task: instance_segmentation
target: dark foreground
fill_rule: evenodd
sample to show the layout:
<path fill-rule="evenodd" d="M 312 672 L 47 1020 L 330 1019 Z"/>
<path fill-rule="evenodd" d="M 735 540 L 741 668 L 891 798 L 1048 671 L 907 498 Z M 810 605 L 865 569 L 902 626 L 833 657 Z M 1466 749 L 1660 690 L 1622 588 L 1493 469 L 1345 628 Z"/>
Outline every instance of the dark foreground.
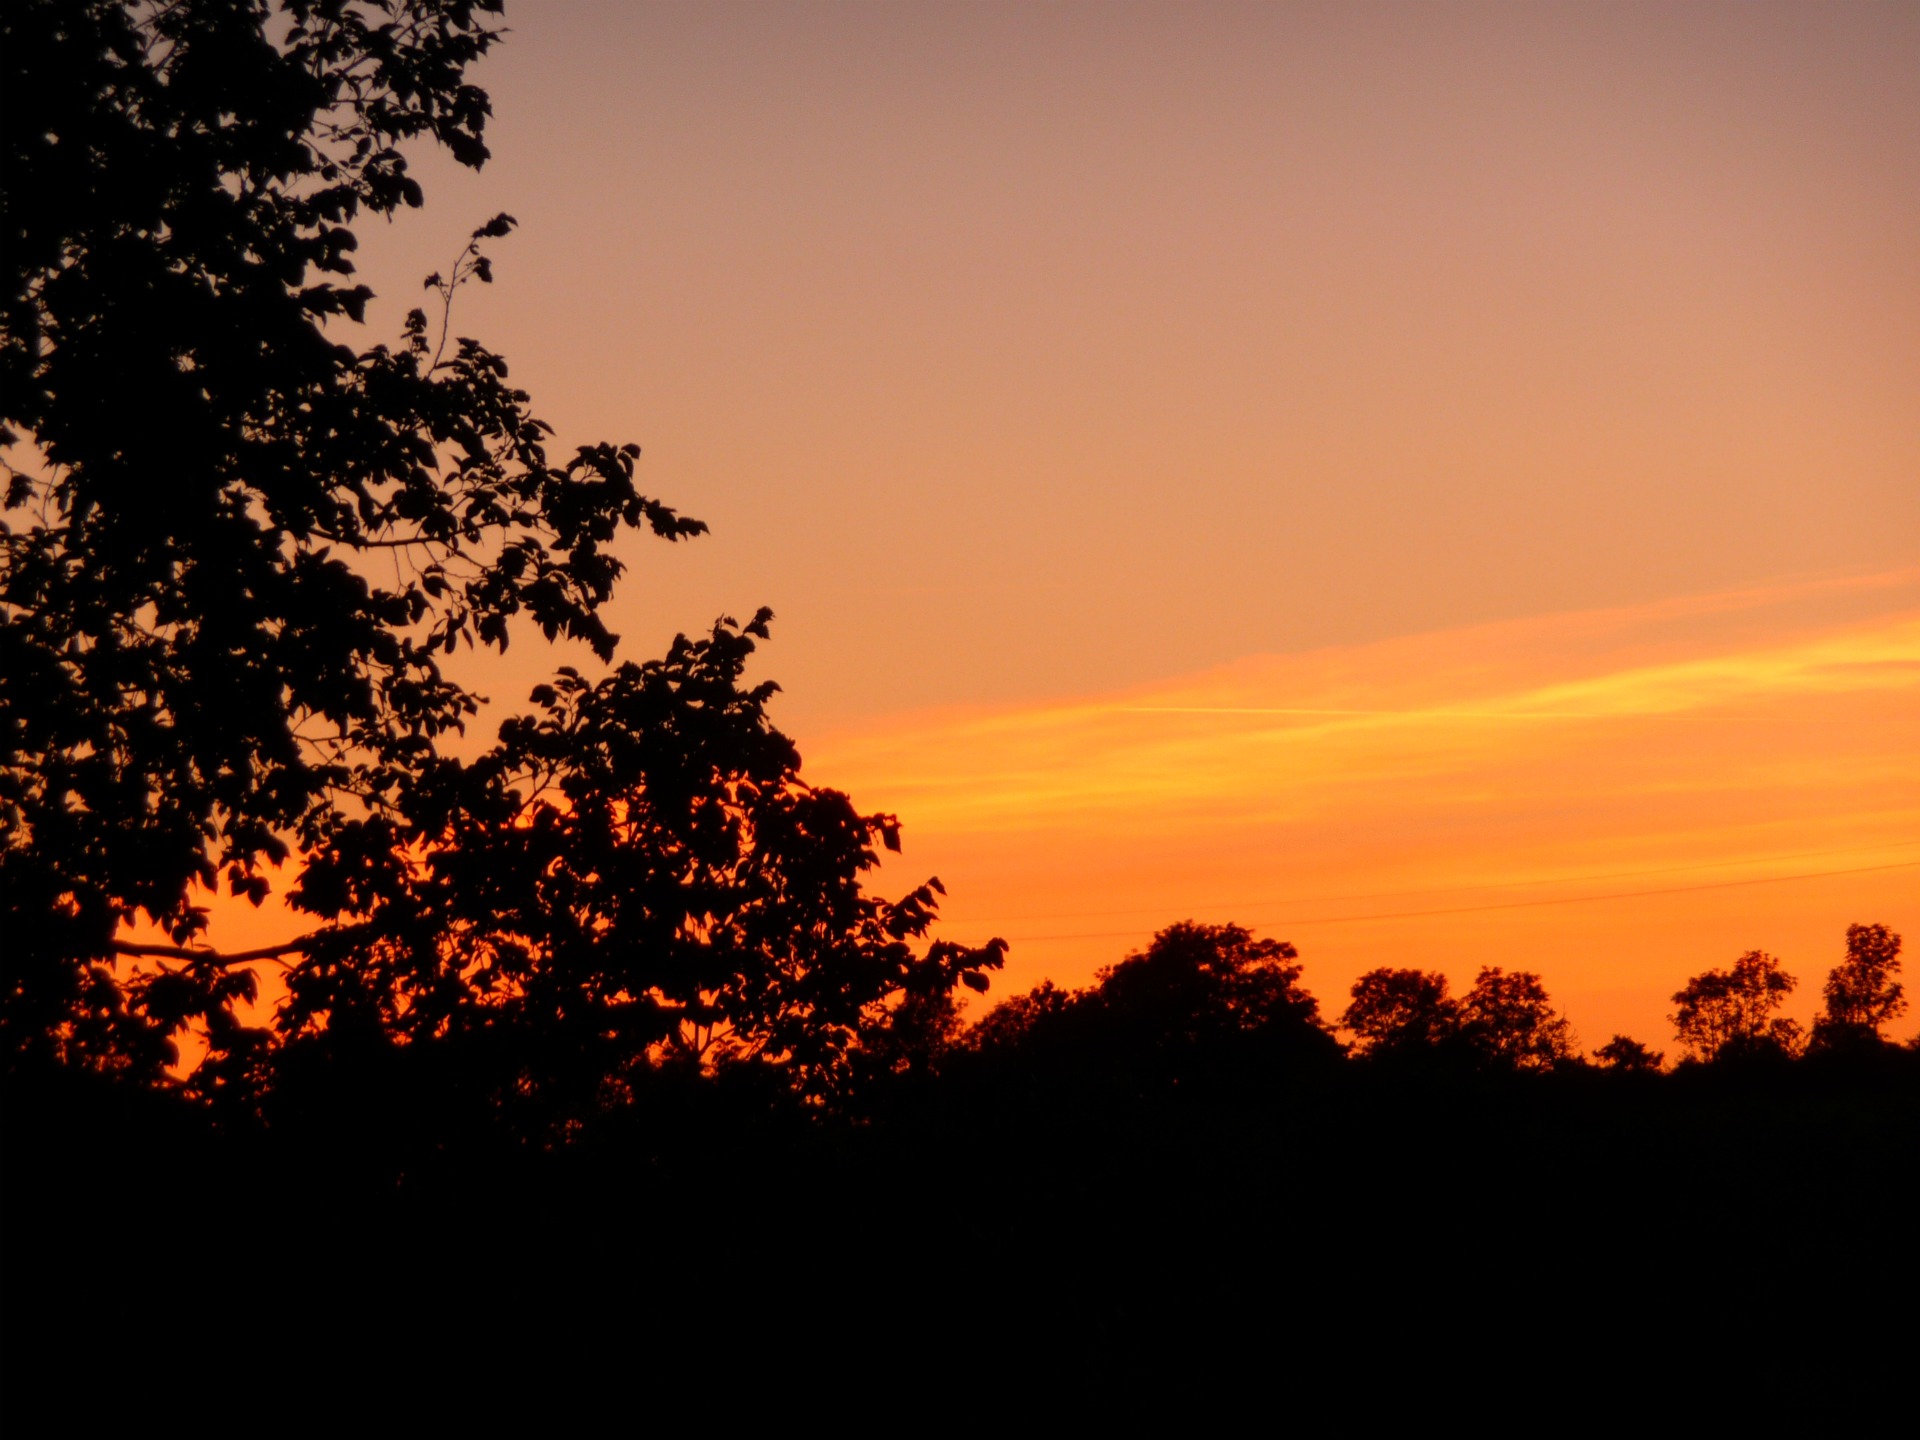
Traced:
<path fill-rule="evenodd" d="M 707 1083 L 632 1109 L 571 1146 L 409 1144 L 409 1115 L 376 1107 L 236 1134 L 163 1097 L 67 1081 L 13 1094 L 6 1108 L 4 1251 L 12 1387 L 98 1366 L 108 1345 L 116 1385 L 146 1369 L 174 1378 L 245 1341 L 246 1369 L 347 1364 L 342 1376 L 422 1361 L 505 1366 L 517 1375 L 600 1374 L 615 1360 L 706 1375 L 790 1364 L 831 1374 L 993 1376 L 1034 1367 L 1120 1386 L 1252 1382 L 1276 1364 L 1385 1388 L 1468 1355 L 1581 1385 L 1695 1384 L 1738 1373 L 1780 1395 L 1828 1384 L 1829 1362 L 1858 1375 L 1831 1403 L 1902 1388 L 1913 1358 L 1920 1053 L 1888 1046 L 1875 1055 L 1645 1075 L 1480 1076 L 1401 1073 L 1361 1066 L 1224 1093 L 1142 1097 L 994 1087 L 989 1076 L 900 1084 L 862 1117 L 825 1120 Z"/>

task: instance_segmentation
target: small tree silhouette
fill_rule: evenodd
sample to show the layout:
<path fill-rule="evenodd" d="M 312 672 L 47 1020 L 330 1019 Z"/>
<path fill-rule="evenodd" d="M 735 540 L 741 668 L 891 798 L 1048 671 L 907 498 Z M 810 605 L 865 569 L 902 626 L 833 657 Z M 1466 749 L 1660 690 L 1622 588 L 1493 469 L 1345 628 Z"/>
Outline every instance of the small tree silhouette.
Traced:
<path fill-rule="evenodd" d="M 1361 976 L 1351 988 L 1351 1001 L 1338 1022 L 1356 1035 L 1355 1050 L 1359 1055 L 1381 1057 L 1419 1052 L 1442 1044 L 1458 1035 L 1460 1008 L 1448 995 L 1448 980 L 1442 973 L 1380 967 Z"/>
<path fill-rule="evenodd" d="M 1692 978 L 1672 999 L 1677 1008 L 1669 1019 L 1691 1056 L 1708 1062 L 1747 1053 L 1794 1053 L 1800 1044 L 1801 1028 L 1796 1022 L 1772 1016 L 1797 983 L 1774 956 L 1755 950 L 1742 955 L 1729 970 L 1711 970 Z"/>
<path fill-rule="evenodd" d="M 1523 1071 L 1545 1071 L 1574 1056 L 1572 1027 L 1553 1007 L 1539 975 L 1525 971 L 1506 972 L 1499 967 L 1484 967 L 1458 1008 L 1460 1036 L 1482 1061 L 1496 1068 Z"/>
<path fill-rule="evenodd" d="M 1623 1034 L 1615 1034 L 1609 1042 L 1594 1051 L 1595 1059 L 1603 1069 L 1614 1073 L 1629 1074 L 1654 1073 L 1659 1071 L 1664 1061 L 1664 1052 L 1653 1051 L 1639 1042 Z"/>
<path fill-rule="evenodd" d="M 970 1047 L 990 1063 L 1053 1084 L 1092 1088 L 1109 1098 L 1239 1089 L 1337 1061 L 1340 1049 L 1320 1019 L 1317 1001 L 1300 984 L 1301 970 L 1294 946 L 1256 937 L 1243 926 L 1181 922 L 1159 931 L 1147 947 L 1098 972 L 1094 987 L 1067 993 L 1048 983 L 994 1008 L 968 1036 Z"/>
<path fill-rule="evenodd" d="M 1211 1037 L 1260 1032 L 1276 1025 L 1318 1026 L 1318 1002 L 1300 986 L 1301 968 L 1294 945 L 1256 937 L 1239 924 L 1208 925 L 1187 921 L 1159 930 L 1147 948 L 1099 971 L 1096 990 L 1105 1006 L 1116 1015 L 1137 1016 L 1187 1043 L 1203 1044 Z"/>
<path fill-rule="evenodd" d="M 1908 1004 L 1902 983 L 1895 978 L 1900 970 L 1901 937 L 1883 924 L 1863 925 L 1849 925 L 1846 937 L 1846 960 L 1829 972 L 1824 988 L 1825 1012 L 1815 1022 L 1811 1043 L 1824 1050 L 1852 1044 L 1880 1042 L 1882 1027 L 1906 1012 Z"/>

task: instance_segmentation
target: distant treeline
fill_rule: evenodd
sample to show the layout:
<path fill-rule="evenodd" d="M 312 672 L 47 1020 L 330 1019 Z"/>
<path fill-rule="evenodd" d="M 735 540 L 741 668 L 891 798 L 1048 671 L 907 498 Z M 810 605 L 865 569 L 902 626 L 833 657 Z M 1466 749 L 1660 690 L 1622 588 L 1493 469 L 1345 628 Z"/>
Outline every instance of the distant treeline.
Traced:
<path fill-rule="evenodd" d="M 1776 1013 L 1797 983 L 1774 956 L 1756 950 L 1694 976 L 1671 998 L 1679 1060 L 1620 1033 L 1584 1056 L 1537 973 L 1486 966 L 1459 997 L 1441 972 L 1383 967 L 1358 977 L 1343 1011 L 1331 1020 L 1304 986 L 1296 948 L 1232 924 L 1178 923 L 1077 990 L 1046 982 L 964 1024 L 949 976 L 903 990 L 847 1028 L 829 1063 L 798 1064 L 793 1051 L 809 1040 L 804 1016 L 789 1027 L 789 1045 L 689 1044 L 581 1032 L 563 1011 L 476 1008 L 461 1025 L 353 1024 L 345 1014 L 317 1026 L 259 1031 L 246 1065 L 156 1084 L 150 1074 L 56 1064 L 16 1071 L 11 1089 L 28 1112 L 47 1094 L 144 1090 L 143 1103 L 175 1106 L 227 1137 L 350 1133 L 373 1167 L 402 1177 L 430 1156 L 499 1146 L 561 1151 L 676 1112 L 727 1103 L 713 1096 L 751 1095 L 753 1109 L 811 1127 L 866 1126 L 910 1097 L 1013 1095 L 1044 1105 L 1112 1105 L 1284 1091 L 1364 1076 L 1366 1084 L 1674 1076 L 1707 1067 L 1752 1074 L 1798 1065 L 1893 1065 L 1920 1047 L 1886 1035 L 1909 1006 L 1900 977 L 1902 938 L 1884 925 L 1853 925 L 1823 987 L 1823 1009 L 1809 1031 Z"/>
<path fill-rule="evenodd" d="M 1337 1024 L 1354 1037 L 1349 1045 L 1334 1044 L 1316 1000 L 1301 987 L 1297 951 L 1285 943 L 1256 939 L 1241 926 L 1180 924 L 1161 931 L 1148 948 L 1101 972 L 1092 988 L 1067 993 L 1047 984 L 996 1007 L 969 1033 L 958 1036 L 950 1018 L 902 1017 L 902 1028 L 926 1032 L 935 1049 L 955 1047 L 991 1055 L 1075 1054 L 1087 1063 L 1125 1053 L 1127 1067 L 1147 1065 L 1150 1053 L 1165 1063 L 1177 1051 L 1218 1056 L 1243 1045 L 1292 1061 L 1341 1053 L 1381 1065 L 1540 1074 L 1590 1064 L 1614 1073 L 1661 1071 L 1667 1056 L 1619 1033 L 1585 1059 L 1576 1052 L 1573 1032 L 1535 973 L 1483 967 L 1465 996 L 1452 997 L 1444 973 L 1387 967 L 1358 978 Z M 1902 937 L 1877 924 L 1849 926 L 1844 959 L 1830 971 L 1823 990 L 1824 1008 L 1810 1031 L 1775 1014 L 1798 981 L 1762 950 L 1744 953 L 1728 968 L 1694 975 L 1672 998 L 1671 1022 L 1684 1053 L 1681 1064 L 1792 1058 L 1810 1054 L 1872 1051 L 1887 1043 L 1886 1028 L 1909 1008 L 1899 976 Z"/>
<path fill-rule="evenodd" d="M 785 1067 L 748 1058 L 703 1067 L 675 1051 L 634 1069 L 586 1115 L 541 1112 L 547 1089 L 495 1090 L 496 1064 L 528 1035 L 437 1051 L 429 1043 L 289 1047 L 258 1094 L 208 1099 L 65 1068 L 7 1105 L 8 1274 L 49 1313 L 94 1326 L 138 1323 L 187 1287 L 265 1269 L 249 1287 L 264 1323 L 308 1348 L 446 1346 L 477 1322 L 575 1360 L 620 1341 L 689 1364 L 721 1343 L 733 1354 L 878 1355 L 932 1366 L 939 1346 L 1006 1355 L 1028 1348 L 1107 1368 L 1208 1364 L 1222 1338 L 1192 1317 L 1230 1315 L 1264 1346 L 1431 1345 L 1464 1316 L 1536 1344 L 1527 1315 L 1690 1345 L 1686 1315 L 1712 1314 L 1717 1345 L 1777 1336 L 1911 1274 L 1910 1210 L 1920 1129 L 1920 1047 L 1881 1038 L 1901 1009 L 1897 935 L 1856 925 L 1825 986 L 1826 1009 L 1806 1037 L 1773 1015 L 1792 981 L 1760 953 L 1692 978 L 1675 996 L 1675 1024 L 1687 1053 L 1677 1064 L 1622 1036 L 1582 1059 L 1536 975 L 1489 968 L 1457 999 L 1438 974 L 1385 968 L 1360 978 L 1334 1032 L 1302 986 L 1294 949 L 1231 925 L 1177 924 L 1076 992 L 1046 983 L 962 1028 L 945 991 L 901 1003 L 857 1045 L 831 1093 L 795 1088 Z M 557 1074 L 562 1056 L 521 1055 Z"/>

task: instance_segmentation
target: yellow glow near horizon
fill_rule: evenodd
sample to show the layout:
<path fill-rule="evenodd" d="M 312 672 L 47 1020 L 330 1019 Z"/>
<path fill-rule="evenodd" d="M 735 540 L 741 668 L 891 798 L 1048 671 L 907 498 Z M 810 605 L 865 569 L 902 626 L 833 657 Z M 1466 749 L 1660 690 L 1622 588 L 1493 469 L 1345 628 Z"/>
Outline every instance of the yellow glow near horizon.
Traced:
<path fill-rule="evenodd" d="M 1017 943 L 999 995 L 1048 975 L 1072 984 L 1179 917 L 1285 926 L 1329 1011 L 1369 964 L 1540 969 L 1592 1044 L 1618 1026 L 1661 1046 L 1667 997 L 1687 975 L 1760 945 L 1788 959 L 1804 1014 L 1850 920 L 1885 920 L 1920 944 L 1919 870 L 1899 869 L 1917 835 L 1915 632 L 1920 475 L 1920 146 L 1920 8 L 1623 4 L 1575 7 L 930 3 L 911 6 L 632 3 L 515 6 L 510 37 L 474 74 L 496 110 L 484 172 L 421 156 L 427 208 L 359 235 L 374 324 L 343 342 L 391 341 L 420 288 L 497 211 L 523 222 L 496 250 L 500 283 L 462 293 L 457 325 L 503 352 L 562 440 L 642 442 L 642 488 L 714 526 L 696 545 L 618 542 L 631 567 L 607 616 L 636 660 L 723 614 L 775 609 L 776 720 L 803 743 L 809 777 L 904 819 L 909 850 L 880 883 L 943 876 L 957 939 L 1002 931 Z M 447 664 L 496 703 L 471 745 L 565 659 L 532 640 Z M 235 948 L 287 937 L 299 917 L 217 902 L 216 942 Z"/>
<path fill-rule="evenodd" d="M 1263 656 L 1121 694 L 994 710 L 893 716 L 809 742 L 807 776 L 906 820 L 908 848 L 874 883 L 883 892 L 937 872 L 953 892 L 941 934 L 978 941 L 1000 933 L 1015 947 L 988 1003 L 1048 978 L 1074 986 L 1177 919 L 1243 923 L 1300 945 L 1310 986 L 1331 1018 L 1358 972 L 1383 963 L 1445 969 L 1461 987 L 1483 963 L 1540 971 L 1590 1047 L 1620 1030 L 1662 1047 L 1668 996 L 1689 976 L 1755 947 L 1780 953 L 1803 982 L 1793 1010 L 1810 1015 L 1847 923 L 1880 921 L 1920 939 L 1920 570 L 1554 616 L 1288 655 Z M 286 939 L 306 926 L 276 901 L 259 910 L 223 897 L 212 899 L 212 943 L 230 951 Z M 262 974 L 266 1006 L 279 995 L 270 969 Z"/>
<path fill-rule="evenodd" d="M 1920 576 L 1903 574 L 1509 623 L 1298 655 L 1261 657 L 1119 696 L 893 722 L 825 738 L 809 751 L 812 776 L 908 819 L 909 869 L 938 871 L 954 883 L 952 933 L 1001 932 L 1015 943 L 1008 983 L 1077 982 L 1176 918 L 1289 925 L 1325 1007 L 1336 1012 L 1354 972 L 1382 963 L 1437 965 L 1466 982 L 1480 963 L 1541 970 L 1595 1044 L 1622 1027 L 1659 1043 L 1666 997 L 1690 974 L 1752 947 L 1794 952 L 1807 1008 L 1850 920 L 1913 925 L 1920 874 Z"/>

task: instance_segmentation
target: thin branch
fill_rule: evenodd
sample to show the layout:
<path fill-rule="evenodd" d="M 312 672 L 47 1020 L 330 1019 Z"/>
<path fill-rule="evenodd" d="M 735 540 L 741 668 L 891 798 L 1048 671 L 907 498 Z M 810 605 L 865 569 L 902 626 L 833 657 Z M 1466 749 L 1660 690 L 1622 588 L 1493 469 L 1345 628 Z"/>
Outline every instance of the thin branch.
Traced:
<path fill-rule="evenodd" d="M 444 546 L 452 553 L 460 553 L 452 541 L 421 535 L 389 538 L 351 537 L 321 529 L 315 526 L 312 533 L 332 543 L 358 549 L 389 548 L 397 549 L 437 545 Z"/>
<path fill-rule="evenodd" d="M 224 954 L 209 948 L 194 948 L 166 944 L 113 940 L 110 945 L 111 953 L 138 958 L 145 957 L 184 960 L 224 967 L 261 961 L 274 961 L 284 964 L 284 957 L 289 954 L 308 952 L 315 942 L 328 936 L 346 933 L 342 931 L 324 931 L 277 944 Z"/>

